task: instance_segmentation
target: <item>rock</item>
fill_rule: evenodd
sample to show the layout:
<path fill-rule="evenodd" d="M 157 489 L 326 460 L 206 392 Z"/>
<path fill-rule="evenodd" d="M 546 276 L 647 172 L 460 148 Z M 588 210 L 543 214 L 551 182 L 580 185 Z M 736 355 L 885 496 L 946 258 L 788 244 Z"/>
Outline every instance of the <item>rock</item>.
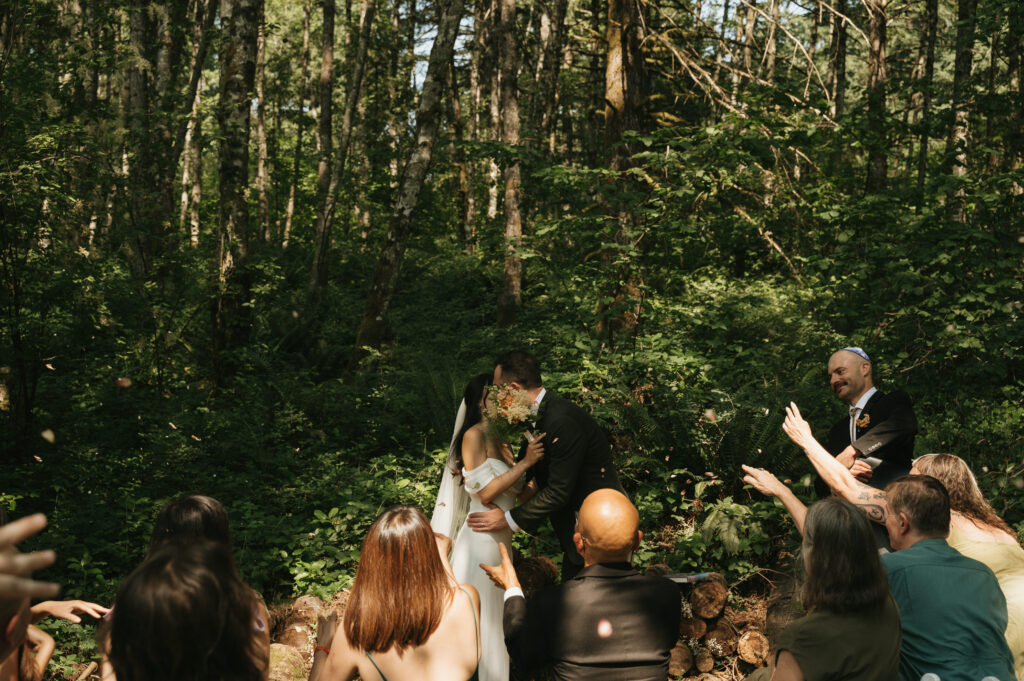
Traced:
<path fill-rule="evenodd" d="M 293 602 L 290 607 L 282 611 L 278 610 L 271 636 L 271 640 L 277 643 L 297 648 L 304 656 L 311 656 L 316 636 L 316 626 L 319 616 L 325 616 L 330 612 L 330 608 L 321 599 L 311 595 L 305 595 Z"/>
<path fill-rule="evenodd" d="M 270 666 L 268 681 L 305 681 L 308 674 L 304 657 L 300 651 L 294 647 L 273 642 L 270 647 Z"/>
<path fill-rule="evenodd" d="M 669 677 L 677 677 L 686 673 L 693 665 L 693 656 L 687 644 L 683 642 L 678 642 L 672 650 L 670 654 L 669 671 Z"/>

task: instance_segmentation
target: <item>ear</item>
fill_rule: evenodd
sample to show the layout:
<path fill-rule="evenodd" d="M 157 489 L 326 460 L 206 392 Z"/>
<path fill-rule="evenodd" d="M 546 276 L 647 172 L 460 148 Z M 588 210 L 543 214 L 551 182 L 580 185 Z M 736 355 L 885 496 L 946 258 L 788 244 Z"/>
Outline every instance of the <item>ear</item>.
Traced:
<path fill-rule="evenodd" d="M 508 385 L 512 387 L 513 389 L 518 390 L 524 390 L 523 386 L 519 383 L 514 381 L 508 383 Z"/>
<path fill-rule="evenodd" d="M 631 551 L 633 552 L 637 551 L 641 543 L 643 536 L 643 531 L 638 530 L 632 546 Z"/>
<path fill-rule="evenodd" d="M 900 512 L 897 518 L 898 524 L 898 528 L 901 535 L 909 533 L 912 528 L 912 524 L 909 518 L 905 512 Z"/>
<path fill-rule="evenodd" d="M 584 546 L 583 539 L 581 533 L 577 532 L 573 534 L 573 542 L 577 552 L 581 555 L 583 554 Z"/>

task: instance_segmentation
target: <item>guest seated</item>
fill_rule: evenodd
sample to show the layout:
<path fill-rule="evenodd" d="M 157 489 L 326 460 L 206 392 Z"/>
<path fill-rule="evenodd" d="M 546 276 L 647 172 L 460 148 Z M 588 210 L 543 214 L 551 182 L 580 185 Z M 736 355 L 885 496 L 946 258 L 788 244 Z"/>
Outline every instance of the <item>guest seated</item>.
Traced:
<path fill-rule="evenodd" d="M 0 664 L 0 681 L 41 681 L 55 649 L 55 641 L 50 635 L 34 625 L 43 619 L 51 616 L 77 623 L 81 622 L 80 614 L 87 614 L 95 618 L 101 618 L 109 609 L 93 603 L 76 600 L 74 601 L 45 601 L 31 607 L 29 613 L 29 624 L 25 640 L 16 653 Z"/>
<path fill-rule="evenodd" d="M 268 656 L 257 621 L 257 604 L 252 591 L 238 576 L 231 554 L 223 544 L 204 541 L 163 546 L 154 551 L 123 583 L 116 597 L 116 608 L 100 630 L 99 638 L 118 681 L 263 681 L 268 676 Z"/>
<path fill-rule="evenodd" d="M 845 501 L 830 497 L 811 506 L 803 523 L 802 553 L 807 576 L 803 591 L 803 605 L 809 614 L 789 624 L 779 637 L 771 664 L 748 677 L 748 681 L 802 681 L 806 679 L 848 679 L 888 681 L 896 678 L 900 654 L 900 632 L 899 613 L 891 595 L 869 523 L 859 509 Z M 769 474 L 757 477 L 760 485 L 784 487 Z"/>
<path fill-rule="evenodd" d="M 587 496 L 581 505 L 573 541 L 583 560 L 583 569 L 566 583 L 544 589 L 526 601 L 505 544 L 500 545 L 501 566 L 482 566 L 499 587 L 505 589 L 504 631 L 507 649 L 515 666 L 527 672 L 549 665 L 552 679 L 603 681 L 666 681 L 670 654 L 678 637 L 680 598 L 679 587 L 664 577 L 639 575 L 629 563 L 642 538 L 637 510 L 621 492 L 613 489 L 600 489 Z"/>
<path fill-rule="evenodd" d="M 1013 659 L 1004 637 L 1007 621 L 1006 601 L 991 571 L 979 562 L 961 555 L 947 544 L 950 511 L 948 495 L 940 482 L 927 475 L 909 475 L 887 485 L 888 505 L 885 523 L 895 552 L 882 554 L 881 559 L 889 580 L 890 590 L 899 608 L 903 640 L 900 657 L 900 681 L 919 681 L 925 673 L 936 673 L 943 681 L 976 681 L 989 676 L 1000 681 L 1014 680 Z M 766 470 L 743 466 L 746 475 L 743 480 L 763 493 L 778 497 L 792 514 L 799 529 L 804 527 L 807 510 L 789 489 Z"/>
<path fill-rule="evenodd" d="M 1000 518 L 984 498 L 973 474 L 963 459 L 951 454 L 929 454 L 914 460 L 911 474 L 927 474 L 939 480 L 948 492 L 951 511 L 948 544 L 963 554 L 985 564 L 995 575 L 1007 601 L 1009 621 L 1005 635 L 1015 659 L 1016 674 L 1024 679 L 1024 551 L 1008 524 Z M 884 525 L 888 514 L 887 493 L 867 486 L 854 478 L 850 471 L 830 457 L 813 436 L 809 425 L 794 404 L 788 407 L 783 429 L 795 443 L 804 450 L 812 464 L 834 493 L 863 508 L 871 520 Z"/>
<path fill-rule="evenodd" d="M 24 595 L 12 595 L 8 596 L 0 596 L 0 671 L 10 676 L 9 665 L 13 664 L 16 672 L 20 663 L 17 655 L 11 654 L 20 649 L 26 638 L 30 617 L 30 607 L 29 598 Z M 0 549 L 0 555 L 5 560 L 17 564 L 18 555 L 11 542 L 5 549 Z"/>
<path fill-rule="evenodd" d="M 0 578 L 0 598 L 20 598 L 51 597 L 59 593 L 59 585 L 52 583 L 31 580 L 30 572 L 52 565 L 55 559 L 55 553 L 49 550 L 23 554 L 18 552 L 15 547 L 20 542 L 42 530 L 46 525 L 46 517 L 41 514 L 35 514 L 6 524 L 6 513 L 0 511 Z"/>
<path fill-rule="evenodd" d="M 435 537 L 427 518 L 420 510 L 409 506 L 395 506 L 378 517 L 371 526 L 363 544 L 361 556 L 343 620 L 339 626 L 335 615 L 320 620 L 310 681 L 333 681 L 354 679 L 358 676 L 367 680 L 464 681 L 475 677 L 479 659 L 479 595 L 474 587 L 457 583 L 446 560 L 451 541 L 446 537 Z"/>

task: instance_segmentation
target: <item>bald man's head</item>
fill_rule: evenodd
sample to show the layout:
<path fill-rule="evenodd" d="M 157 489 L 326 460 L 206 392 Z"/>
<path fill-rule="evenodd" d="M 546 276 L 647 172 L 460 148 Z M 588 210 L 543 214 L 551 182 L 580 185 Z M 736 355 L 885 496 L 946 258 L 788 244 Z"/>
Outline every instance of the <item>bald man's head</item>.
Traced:
<path fill-rule="evenodd" d="M 581 506 L 578 517 L 577 530 L 574 539 L 577 549 L 583 557 L 586 565 L 604 562 L 625 562 L 629 560 L 632 553 L 639 545 L 642 535 L 639 531 L 639 514 L 635 507 L 624 494 L 612 489 L 600 489 L 588 495 Z"/>

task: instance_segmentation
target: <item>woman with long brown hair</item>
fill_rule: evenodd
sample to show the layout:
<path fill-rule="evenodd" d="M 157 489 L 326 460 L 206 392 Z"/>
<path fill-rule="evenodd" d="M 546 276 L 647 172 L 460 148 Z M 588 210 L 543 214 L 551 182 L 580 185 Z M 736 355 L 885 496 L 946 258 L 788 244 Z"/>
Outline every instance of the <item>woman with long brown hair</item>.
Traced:
<path fill-rule="evenodd" d="M 308 681 L 335 681 L 362 678 L 368 680 L 465 681 L 475 676 L 479 658 L 479 597 L 474 586 L 457 583 L 447 563 L 449 540 L 436 538 L 425 515 L 418 509 L 408 506 L 396 506 L 382 513 L 372 524 L 364 541 L 359 564 L 343 621 L 339 627 L 334 616 L 320 620 L 314 662 Z"/>
<path fill-rule="evenodd" d="M 952 454 L 941 453 L 924 455 L 915 460 L 909 473 L 933 476 L 946 488 L 950 499 L 950 532 L 947 543 L 963 555 L 985 564 L 995 574 L 1007 603 L 1008 624 L 1005 635 L 1014 657 L 1015 673 L 1024 679 L 1024 551 L 1009 525 L 999 517 L 983 496 L 975 478 L 964 460 Z M 862 508 L 873 522 L 884 524 L 888 511 L 886 491 L 872 488 L 856 479 L 846 467 L 834 459 L 814 438 L 809 425 L 794 403 L 788 407 L 783 429 L 793 442 L 802 448 L 812 464 L 834 494 Z"/>

